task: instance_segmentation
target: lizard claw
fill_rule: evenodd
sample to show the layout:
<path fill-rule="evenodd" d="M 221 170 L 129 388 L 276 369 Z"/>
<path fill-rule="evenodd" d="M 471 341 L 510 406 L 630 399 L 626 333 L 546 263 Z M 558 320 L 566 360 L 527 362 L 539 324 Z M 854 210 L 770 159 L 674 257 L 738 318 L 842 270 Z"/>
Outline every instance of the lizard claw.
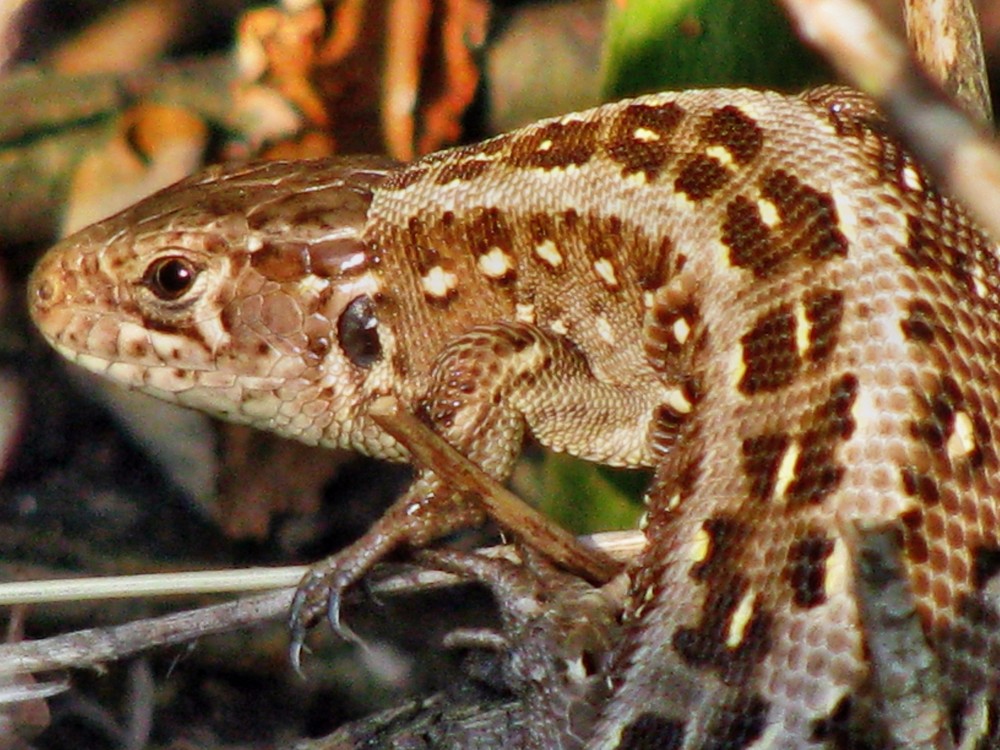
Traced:
<path fill-rule="evenodd" d="M 363 640 L 341 620 L 341 608 L 345 591 L 356 582 L 360 572 L 338 555 L 318 564 L 308 571 L 300 583 L 294 596 L 290 610 L 289 623 L 290 637 L 289 658 L 294 669 L 301 674 L 301 657 L 307 632 L 325 616 L 336 636 L 355 645 L 365 647 Z"/>

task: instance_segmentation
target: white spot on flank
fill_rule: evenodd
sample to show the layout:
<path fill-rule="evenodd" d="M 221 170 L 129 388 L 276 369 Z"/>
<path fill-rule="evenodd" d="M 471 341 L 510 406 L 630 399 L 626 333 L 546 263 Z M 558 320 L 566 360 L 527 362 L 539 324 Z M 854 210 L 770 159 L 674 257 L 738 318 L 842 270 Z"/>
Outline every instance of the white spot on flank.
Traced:
<path fill-rule="evenodd" d="M 740 384 L 746 372 L 746 364 L 743 358 L 742 347 L 734 347 L 730 355 L 732 360 L 731 369 L 732 374 L 731 385 L 733 389 L 738 390 Z"/>
<path fill-rule="evenodd" d="M 498 247 L 491 247 L 489 251 L 478 258 L 477 264 L 480 271 L 489 278 L 496 279 L 502 278 L 512 269 L 512 261 L 510 256 Z"/>
<path fill-rule="evenodd" d="M 595 318 L 594 324 L 598 334 L 606 343 L 615 345 L 616 341 L 612 327 L 610 323 L 605 316 L 600 315 Z"/>
<path fill-rule="evenodd" d="M 536 315 L 535 306 L 532 304 L 517 304 L 515 308 L 515 315 L 518 322 L 534 324 L 536 320 Z"/>
<path fill-rule="evenodd" d="M 729 167 L 733 162 L 733 158 L 731 152 L 725 147 L 718 145 L 713 145 L 705 149 L 705 155 L 716 159 L 719 163 L 725 167 Z"/>
<path fill-rule="evenodd" d="M 648 310 L 652 308 L 655 300 L 655 296 L 653 292 L 649 291 L 644 291 L 642 297 L 642 299 L 644 308 Z"/>
<path fill-rule="evenodd" d="M 660 141 L 660 135 L 645 127 L 638 127 L 633 132 L 633 136 L 636 140 L 645 143 Z"/>
<path fill-rule="evenodd" d="M 781 220 L 777 208 L 774 203 L 766 199 L 762 198 L 757 200 L 757 206 L 763 223 L 770 228 L 773 228 L 780 224 Z"/>
<path fill-rule="evenodd" d="M 946 447 L 950 459 L 964 458 L 973 452 L 976 446 L 973 424 L 968 414 L 962 410 L 955 414 L 953 433 L 949 437 Z"/>
<path fill-rule="evenodd" d="M 555 243 L 551 240 L 546 240 L 535 246 L 534 251 L 537 257 L 551 267 L 555 268 L 561 265 L 563 261 L 563 257 L 559 252 Z"/>
<path fill-rule="evenodd" d="M 643 169 L 630 174 L 624 178 L 624 186 L 631 187 L 643 187 L 648 181 L 646 173 Z"/>
<path fill-rule="evenodd" d="M 262 249 L 263 245 L 263 242 L 259 235 L 253 234 L 247 238 L 246 245 L 247 251 L 250 253 L 255 253 Z"/>
<path fill-rule="evenodd" d="M 824 593 L 827 599 L 831 599 L 836 595 L 843 593 L 847 589 L 849 561 L 846 548 L 842 539 L 837 538 L 835 542 L 833 551 L 827 559 L 826 568 L 826 575 L 824 581 Z"/>
<path fill-rule="evenodd" d="M 433 266 L 421 280 L 423 289 L 426 294 L 436 298 L 445 298 L 455 290 L 458 281 L 457 276 L 453 273 L 445 270 L 440 266 Z"/>
<path fill-rule="evenodd" d="M 672 324 L 672 332 L 675 339 L 680 345 L 684 345 L 686 342 L 690 334 L 690 326 L 684 317 L 680 317 Z"/>
<path fill-rule="evenodd" d="M 538 146 L 537 151 L 543 152 L 548 151 L 552 148 L 553 144 L 552 139 L 547 139 L 541 142 L 540 142 Z"/>
<path fill-rule="evenodd" d="M 566 322 L 562 319 L 555 319 L 550 325 L 551 330 L 558 335 L 566 335 L 568 332 L 568 328 Z"/>
<path fill-rule="evenodd" d="M 754 612 L 755 596 L 748 593 L 740 602 L 733 614 L 727 631 L 726 644 L 727 648 L 734 649 L 739 646 L 742 641 L 745 634 L 746 628 Z"/>
<path fill-rule="evenodd" d="M 605 282 L 607 286 L 614 289 L 619 286 L 614 266 L 608 258 L 600 258 L 594 262 L 593 266 L 595 271 L 601 279 Z"/>
<path fill-rule="evenodd" d="M 691 563 L 698 563 L 702 562 L 707 558 L 711 544 L 711 539 L 704 528 L 699 528 L 692 540 L 691 549 Z"/>
<path fill-rule="evenodd" d="M 794 311 L 796 326 L 795 332 L 796 346 L 799 356 L 804 358 L 810 347 L 810 338 L 811 326 L 809 320 L 807 319 L 804 305 L 801 302 L 795 305 Z"/>
<path fill-rule="evenodd" d="M 907 165 L 902 171 L 902 180 L 904 185 L 908 188 L 915 191 L 921 191 L 925 188 L 918 172 L 913 166 Z"/>
<path fill-rule="evenodd" d="M 801 450 L 800 444 L 796 441 L 792 441 L 782 457 L 778 470 L 774 488 L 774 494 L 775 498 L 779 498 L 784 495 L 794 476 L 795 465 Z"/>

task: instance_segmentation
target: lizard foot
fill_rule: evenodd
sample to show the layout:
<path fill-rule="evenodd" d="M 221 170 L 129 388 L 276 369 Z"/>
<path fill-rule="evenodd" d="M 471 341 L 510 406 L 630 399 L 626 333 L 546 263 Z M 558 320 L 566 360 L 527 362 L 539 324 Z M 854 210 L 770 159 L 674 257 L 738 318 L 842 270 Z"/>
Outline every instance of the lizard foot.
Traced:
<path fill-rule="evenodd" d="M 364 646 L 363 640 L 342 621 L 341 608 L 347 590 L 364 578 L 375 564 L 386 555 L 391 547 L 395 546 L 395 540 L 383 534 L 370 532 L 338 553 L 313 565 L 300 582 L 292 602 L 289 619 L 291 641 L 289 654 L 291 662 L 296 671 L 301 671 L 301 655 L 307 631 L 325 617 L 335 635 L 351 643 Z"/>

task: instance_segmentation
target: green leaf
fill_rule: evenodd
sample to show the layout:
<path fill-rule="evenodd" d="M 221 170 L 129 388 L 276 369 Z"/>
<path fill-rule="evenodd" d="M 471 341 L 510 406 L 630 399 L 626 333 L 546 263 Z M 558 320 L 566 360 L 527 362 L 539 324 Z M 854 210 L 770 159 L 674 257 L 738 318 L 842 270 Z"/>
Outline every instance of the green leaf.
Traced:
<path fill-rule="evenodd" d="M 829 79 L 828 70 L 817 57 L 799 42 L 776 0 L 626 0 L 609 0 L 603 66 L 603 89 L 608 100 L 647 91 L 720 85 L 743 85 L 794 90 Z"/>
<path fill-rule="evenodd" d="M 546 515 L 576 534 L 585 534 L 600 531 L 635 528 L 643 509 L 639 499 L 649 481 L 649 473 L 644 471 L 610 469 L 567 456 L 547 452 L 540 461 L 521 461 L 512 482 L 515 492 L 530 500 Z"/>

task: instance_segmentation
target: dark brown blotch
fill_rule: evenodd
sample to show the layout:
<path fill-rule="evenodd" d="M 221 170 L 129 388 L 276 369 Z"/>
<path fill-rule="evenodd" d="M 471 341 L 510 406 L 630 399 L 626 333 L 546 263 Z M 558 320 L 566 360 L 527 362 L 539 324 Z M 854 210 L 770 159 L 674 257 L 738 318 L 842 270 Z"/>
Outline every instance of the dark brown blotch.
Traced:
<path fill-rule="evenodd" d="M 794 475 L 787 491 L 789 506 L 793 508 L 808 504 L 820 504 L 839 486 L 846 468 L 836 460 L 836 449 L 853 434 L 856 424 L 850 413 L 857 397 L 858 381 L 855 375 L 845 374 L 838 378 L 831 386 L 828 397 L 805 417 L 803 430 L 799 438 L 801 449 L 794 468 Z"/>
<path fill-rule="evenodd" d="M 506 253 L 513 255 L 515 246 L 514 231 L 501 209 L 494 207 L 477 207 L 471 211 L 464 226 L 466 240 L 470 249 L 476 257 L 485 254 L 495 247 Z"/>
<path fill-rule="evenodd" d="M 837 343 L 844 310 L 844 294 L 838 290 L 820 289 L 807 293 L 804 298 L 805 316 L 810 325 L 809 332 L 809 344 L 805 357 L 812 362 L 823 362 L 834 352 Z"/>
<path fill-rule="evenodd" d="M 831 195 L 819 191 L 801 182 L 798 178 L 783 170 L 775 170 L 765 174 L 761 182 L 761 195 L 777 207 L 785 242 L 789 244 L 792 254 L 805 256 L 814 261 L 822 261 L 847 255 L 848 241 L 839 228 L 839 216 Z"/>
<path fill-rule="evenodd" d="M 770 705 L 757 694 L 740 693 L 734 701 L 715 708 L 710 723 L 706 730 L 703 743 L 698 746 L 706 750 L 725 750 L 750 747 L 763 733 L 767 726 L 767 716 Z"/>
<path fill-rule="evenodd" d="M 713 111 L 701 125 L 701 136 L 705 142 L 722 147 L 728 151 L 737 164 L 745 165 L 751 162 L 762 150 L 764 139 L 764 133 L 754 119 L 735 106 L 728 105 Z"/>
<path fill-rule="evenodd" d="M 948 438 L 953 432 L 956 412 L 964 409 L 965 400 L 958 384 L 952 377 L 947 375 L 941 377 L 935 387 L 929 393 L 915 394 L 918 400 L 921 417 L 911 422 L 910 429 L 911 434 L 931 450 L 937 452 L 945 449 Z"/>
<path fill-rule="evenodd" d="M 939 274 L 961 286 L 968 287 L 971 283 L 971 268 L 972 254 L 957 240 L 954 231 L 942 224 L 941 217 L 937 215 L 920 215 L 908 214 L 907 219 L 907 244 L 898 248 L 897 252 L 908 265 L 918 271 Z"/>
<path fill-rule="evenodd" d="M 790 546 L 784 574 L 792 590 L 792 598 L 795 605 L 802 608 L 811 608 L 826 602 L 825 584 L 827 561 L 834 549 L 834 541 L 822 533 L 814 532 L 799 539 Z"/>
<path fill-rule="evenodd" d="M 672 645 L 682 659 L 692 668 L 713 670 L 724 683 L 730 685 L 744 685 L 750 680 L 754 669 L 766 656 L 770 649 L 770 634 L 773 616 L 757 603 L 749 620 L 744 626 L 739 644 L 734 648 L 727 646 L 728 630 L 738 608 L 749 590 L 749 583 L 743 575 L 730 568 L 725 576 L 712 576 L 707 587 L 707 594 L 697 627 L 681 627 L 673 634 Z"/>
<path fill-rule="evenodd" d="M 704 154 L 689 156 L 681 166 L 674 183 L 675 190 L 686 195 L 689 199 L 696 202 L 708 199 L 727 183 L 730 177 L 730 172 L 715 158 Z"/>
<path fill-rule="evenodd" d="M 787 304 L 763 314 L 755 321 L 751 330 L 740 339 L 745 369 L 739 384 L 740 391 L 747 395 L 763 392 L 771 392 L 787 386 L 796 380 L 802 364 L 796 341 L 796 320 L 791 305 Z"/>
<path fill-rule="evenodd" d="M 663 286 L 670 280 L 670 268 L 673 257 L 673 244 L 671 238 L 665 234 L 651 253 L 645 254 L 636 259 L 638 263 L 637 270 L 637 279 L 643 291 L 653 291 Z"/>
<path fill-rule="evenodd" d="M 595 122 L 571 120 L 552 122 L 533 129 L 512 139 L 509 153 L 506 160 L 511 167 L 525 168 L 556 169 L 582 165 L 589 161 L 598 148 L 599 125 Z"/>
<path fill-rule="evenodd" d="M 940 501 L 940 487 L 934 477 L 919 471 L 914 466 L 906 466 L 901 469 L 901 478 L 904 489 L 909 496 L 919 498 L 925 506 L 936 506 Z"/>
<path fill-rule="evenodd" d="M 737 196 L 726 207 L 726 216 L 723 222 L 721 240 L 730 249 L 729 258 L 732 265 L 749 270 L 758 278 L 765 278 L 772 272 L 780 268 L 781 262 L 787 255 L 787 249 L 776 242 L 771 230 L 762 220 L 759 209 L 754 202 L 743 196 Z"/>
<path fill-rule="evenodd" d="M 774 491 L 781 462 L 791 442 L 789 435 L 778 433 L 761 435 L 744 440 L 742 444 L 742 461 L 744 473 L 749 482 L 749 497 L 759 502 L 764 502 L 770 499 Z"/>
<path fill-rule="evenodd" d="M 909 301 L 907 315 L 900 323 L 902 331 L 908 340 L 928 345 L 934 341 L 935 333 L 940 327 L 938 317 L 930 303 L 921 299 Z"/>
<path fill-rule="evenodd" d="M 490 171 L 494 164 L 493 162 L 481 159 L 457 159 L 444 163 L 437 172 L 433 181 L 438 185 L 446 185 L 454 181 L 469 181 L 480 177 Z"/>
<path fill-rule="evenodd" d="M 659 105 L 636 103 L 626 106 L 614 119 L 605 143 L 605 149 L 610 158 L 622 166 L 622 175 L 626 177 L 634 173 L 643 172 L 648 180 L 654 180 L 669 162 L 674 153 L 671 143 L 672 134 L 683 119 L 684 109 L 674 102 L 667 102 Z M 647 131 L 655 136 L 651 139 L 637 137 L 637 131 Z"/>

